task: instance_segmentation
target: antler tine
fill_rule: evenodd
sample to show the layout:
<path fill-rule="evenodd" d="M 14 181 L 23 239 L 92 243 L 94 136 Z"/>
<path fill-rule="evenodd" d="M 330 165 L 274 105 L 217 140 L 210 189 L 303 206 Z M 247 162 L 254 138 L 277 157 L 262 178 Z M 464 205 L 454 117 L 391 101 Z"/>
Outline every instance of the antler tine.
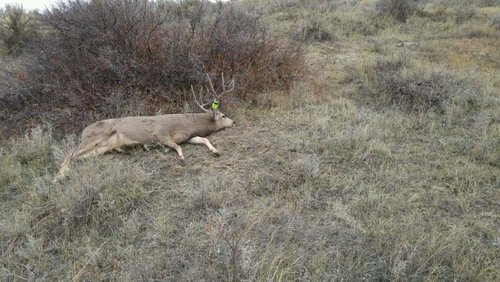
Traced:
<path fill-rule="evenodd" d="M 224 73 L 222 73 L 222 90 L 223 92 L 221 94 L 217 94 L 214 87 L 210 77 L 208 73 L 207 74 L 207 78 L 209 83 L 209 87 L 205 86 L 208 92 L 211 92 L 214 97 L 219 100 L 224 95 L 234 90 L 235 86 L 234 77 L 228 85 L 226 85 L 224 77 Z M 230 89 L 225 89 L 228 88 Z"/>
<path fill-rule="evenodd" d="M 235 85 L 234 80 L 234 78 L 232 79 L 230 83 L 226 86 L 224 78 L 224 73 L 222 73 L 222 83 L 223 93 L 218 96 L 220 97 L 234 90 Z M 226 87 L 228 87 L 231 89 L 226 89 Z"/>
<path fill-rule="evenodd" d="M 212 95 L 217 98 L 218 98 L 217 92 L 216 92 L 214 88 L 210 77 L 208 73 L 206 74 L 208 79 L 208 80 L 210 88 L 209 90 L 207 87 L 207 89 L 210 93 L 210 89 L 212 91 Z"/>
<path fill-rule="evenodd" d="M 191 91 L 193 95 L 195 102 L 203 111 L 208 112 L 210 111 L 206 109 L 203 107 L 207 105 L 205 104 L 203 104 L 203 105 L 199 103 L 195 93 L 192 84 L 191 87 Z"/>
<path fill-rule="evenodd" d="M 225 84 L 224 73 L 223 72 L 221 73 L 222 85 L 223 90 L 225 93 Z"/>

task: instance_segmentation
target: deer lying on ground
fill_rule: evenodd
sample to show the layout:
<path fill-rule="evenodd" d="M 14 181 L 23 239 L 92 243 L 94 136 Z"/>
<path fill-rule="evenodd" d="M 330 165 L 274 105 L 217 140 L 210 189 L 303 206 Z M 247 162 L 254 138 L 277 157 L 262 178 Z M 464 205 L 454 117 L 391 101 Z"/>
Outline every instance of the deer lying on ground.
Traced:
<path fill-rule="evenodd" d="M 204 136 L 234 125 L 234 121 L 230 119 L 218 110 L 218 102 L 222 96 L 234 90 L 234 78 L 227 86 L 222 75 L 222 92 L 219 96 L 214 88 L 209 75 L 207 74 L 209 86 L 205 88 L 213 95 L 212 103 L 200 104 L 191 85 L 191 91 L 196 103 L 205 113 L 182 114 L 171 114 L 155 116 L 140 116 L 101 120 L 86 127 L 82 132 L 80 145 L 68 153 L 62 164 L 60 170 L 55 180 L 63 178 L 69 170 L 70 162 L 76 159 L 81 159 L 100 155 L 112 150 L 119 150 L 123 146 L 156 144 L 169 147 L 177 151 L 179 163 L 184 166 L 184 157 L 183 152 L 179 144 L 186 142 L 193 144 L 205 144 L 213 154 L 219 154 L 218 150 Z M 211 110 L 206 109 L 206 105 L 211 105 Z"/>

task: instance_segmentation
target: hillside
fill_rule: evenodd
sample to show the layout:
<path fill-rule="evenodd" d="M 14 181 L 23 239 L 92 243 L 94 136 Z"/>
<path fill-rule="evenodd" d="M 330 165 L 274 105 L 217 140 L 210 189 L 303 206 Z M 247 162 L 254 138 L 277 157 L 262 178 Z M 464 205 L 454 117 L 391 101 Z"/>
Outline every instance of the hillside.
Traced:
<path fill-rule="evenodd" d="M 175 160 L 175 152 L 156 148 L 149 151 L 137 149 L 128 154 L 114 153 L 75 163 L 67 179 L 55 183 L 51 182 L 65 154 L 78 143 L 78 131 L 59 139 L 50 127 L 33 129 L 0 149 L 0 280 L 87 280 L 238 281 L 356 281 L 367 280 L 498 281 L 500 277 L 500 85 L 500 6 L 490 1 L 475 1 L 471 8 L 444 1 L 427 1 L 416 6 L 404 23 L 377 3 L 391 1 L 236 1 L 232 4 L 257 12 L 270 28 L 270 34 L 298 41 L 304 47 L 305 75 L 293 82 L 290 89 L 261 91 L 251 100 L 235 99 L 225 107 L 225 113 L 237 122 L 237 126 L 214 134 L 208 138 L 222 154 L 217 159 L 203 146 L 183 144 L 187 166 L 180 166 Z M 181 111 L 192 112 L 196 108 L 188 105 Z"/>

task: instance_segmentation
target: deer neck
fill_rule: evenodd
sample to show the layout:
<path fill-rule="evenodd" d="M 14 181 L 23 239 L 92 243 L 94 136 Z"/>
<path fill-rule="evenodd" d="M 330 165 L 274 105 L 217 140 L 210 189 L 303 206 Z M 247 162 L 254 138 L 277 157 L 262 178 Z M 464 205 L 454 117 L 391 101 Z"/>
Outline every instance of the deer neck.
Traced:
<path fill-rule="evenodd" d="M 198 119 L 193 127 L 194 131 L 194 135 L 199 136 L 206 136 L 221 129 L 213 119 L 211 113 L 202 113 L 204 114 L 199 114 L 199 119 Z"/>

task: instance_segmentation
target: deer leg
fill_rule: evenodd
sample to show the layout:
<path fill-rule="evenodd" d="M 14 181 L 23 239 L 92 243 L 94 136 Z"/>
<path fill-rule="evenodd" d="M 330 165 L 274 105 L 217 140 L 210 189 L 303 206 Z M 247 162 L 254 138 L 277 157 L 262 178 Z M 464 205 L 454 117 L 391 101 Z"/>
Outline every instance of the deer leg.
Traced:
<path fill-rule="evenodd" d="M 82 159 L 96 156 L 101 155 L 105 153 L 114 149 L 121 151 L 120 147 L 124 145 L 131 145 L 137 143 L 132 140 L 128 138 L 125 135 L 117 133 L 112 135 L 107 139 L 97 143 L 92 143 L 92 145 L 88 145 L 81 149 L 74 149 L 69 152 L 67 156 L 64 160 L 62 164 L 59 172 L 54 181 L 58 180 L 63 178 L 69 170 L 69 166 L 71 161 L 75 159 Z"/>
<path fill-rule="evenodd" d="M 54 179 L 53 181 L 55 182 L 65 177 L 69 170 L 69 167 L 72 160 L 77 159 L 81 159 L 99 155 L 103 154 L 108 151 L 109 151 L 115 148 L 106 146 L 104 147 L 100 147 L 88 149 L 82 149 L 75 153 L 74 150 L 69 152 L 65 159 L 64 160 L 58 173 Z"/>
<path fill-rule="evenodd" d="M 160 140 L 161 144 L 163 144 L 175 150 L 176 150 L 177 153 L 179 158 L 179 163 L 182 165 L 186 164 L 185 163 L 185 159 L 182 150 L 182 148 L 170 138 L 166 137 L 168 138 L 157 138 Z"/>
<path fill-rule="evenodd" d="M 75 154 L 75 159 L 81 159 L 101 155 L 109 151 L 114 150 L 121 152 L 126 152 L 123 150 L 123 146 L 136 144 L 139 143 L 129 138 L 125 134 L 119 133 L 115 133 L 108 138 L 92 146 L 87 146 L 86 148 L 79 150 L 77 154 Z"/>
<path fill-rule="evenodd" d="M 112 146 L 105 146 L 103 147 L 99 147 L 89 151 L 79 154 L 75 159 L 82 159 L 97 156 L 101 155 L 116 148 L 115 148 Z"/>
<path fill-rule="evenodd" d="M 70 150 L 65 158 L 62 163 L 60 167 L 60 169 L 58 173 L 53 180 L 53 182 L 59 181 L 60 180 L 65 177 L 65 176 L 69 170 L 70 163 L 74 156 L 75 149 L 71 149 L 73 150 Z"/>
<path fill-rule="evenodd" d="M 205 138 L 197 136 L 198 137 L 194 137 L 188 140 L 189 143 L 194 144 L 203 144 L 207 146 L 210 150 L 213 153 L 218 155 L 220 154 L 216 148 L 212 146 L 212 145 L 207 138 Z"/>

